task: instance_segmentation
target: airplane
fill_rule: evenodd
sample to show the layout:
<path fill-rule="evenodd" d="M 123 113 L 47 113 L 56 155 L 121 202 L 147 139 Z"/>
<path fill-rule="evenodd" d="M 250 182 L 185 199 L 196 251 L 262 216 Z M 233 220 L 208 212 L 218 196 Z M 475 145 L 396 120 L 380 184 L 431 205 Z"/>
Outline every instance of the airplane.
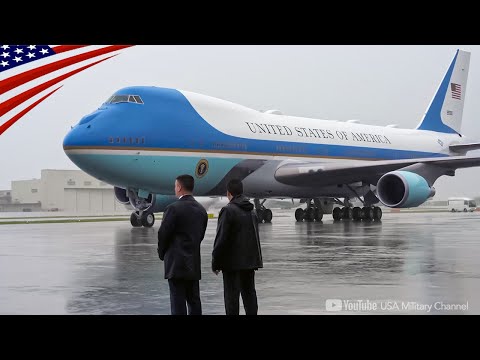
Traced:
<path fill-rule="evenodd" d="M 194 196 L 225 197 L 227 182 L 234 177 L 243 181 L 245 195 L 254 200 L 255 208 L 261 222 L 272 222 L 272 211 L 264 206 L 266 199 L 300 199 L 307 207 L 295 209 L 295 220 L 301 222 L 321 221 L 324 214 L 332 214 L 334 220 L 380 220 L 383 215 L 379 203 L 391 208 L 417 207 L 436 194 L 433 184 L 441 176 L 455 176 L 455 169 L 480 166 L 480 157 L 466 156 L 467 151 L 480 149 L 480 143 L 470 142 L 461 132 L 462 118 L 470 60 L 470 52 L 457 50 L 453 59 L 421 121 L 415 129 L 404 129 L 393 126 L 375 126 L 362 124 L 357 121 L 333 121 L 284 115 L 278 110 L 260 111 L 224 100 L 188 91 L 150 86 L 133 86 L 118 90 L 94 112 L 85 116 L 65 136 L 63 146 L 65 153 L 79 168 L 98 179 L 113 185 L 117 200 L 125 204 L 130 203 L 136 210 L 131 214 L 130 221 L 133 227 L 152 227 L 155 220 L 154 213 L 161 212 L 174 201 L 174 181 L 179 174 L 191 174 L 195 179 Z M 363 206 L 352 207 L 351 199 L 358 199 Z"/>

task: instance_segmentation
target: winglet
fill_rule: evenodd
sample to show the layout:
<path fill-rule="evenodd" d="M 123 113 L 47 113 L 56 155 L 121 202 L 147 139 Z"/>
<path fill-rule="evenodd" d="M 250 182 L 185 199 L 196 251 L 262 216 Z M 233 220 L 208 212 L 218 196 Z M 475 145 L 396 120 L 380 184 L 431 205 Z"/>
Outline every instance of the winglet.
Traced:
<path fill-rule="evenodd" d="M 422 120 L 416 129 L 419 130 L 427 130 L 445 133 L 460 133 L 467 82 L 470 58 L 470 53 L 462 50 L 457 50 L 454 58 L 445 75 Z"/>

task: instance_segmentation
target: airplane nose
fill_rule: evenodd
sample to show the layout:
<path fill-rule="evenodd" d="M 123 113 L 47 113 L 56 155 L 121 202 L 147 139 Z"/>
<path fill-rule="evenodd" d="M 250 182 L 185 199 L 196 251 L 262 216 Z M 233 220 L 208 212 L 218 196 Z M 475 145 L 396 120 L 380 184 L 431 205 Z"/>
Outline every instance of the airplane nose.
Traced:
<path fill-rule="evenodd" d="M 75 139 L 75 134 L 76 130 L 74 126 L 67 134 L 64 138 L 63 143 L 63 147 L 65 151 L 67 147 L 74 146 L 76 142 Z"/>
<path fill-rule="evenodd" d="M 63 141 L 63 145 L 64 151 L 71 150 L 76 147 L 81 147 L 97 145 L 101 141 L 99 132 L 95 124 L 88 122 L 87 123 L 79 124 L 73 127 L 65 136 Z"/>
<path fill-rule="evenodd" d="M 100 117 L 100 112 L 96 112 L 85 116 L 80 120 L 78 124 L 73 127 L 66 135 L 63 142 L 63 147 L 66 151 L 69 147 L 95 145 L 99 140 L 98 138 L 100 133 L 98 130 L 100 124 L 96 121 L 91 121 Z"/>
<path fill-rule="evenodd" d="M 64 150 L 66 150 L 70 147 L 76 146 L 80 146 L 85 140 L 84 136 L 86 132 L 86 128 L 88 125 L 84 126 L 78 125 L 76 125 L 68 132 L 63 141 L 63 146 Z"/>
<path fill-rule="evenodd" d="M 87 115 L 82 118 L 79 123 L 79 125 L 82 125 L 87 123 L 91 121 L 96 117 L 98 116 L 98 113 L 94 113 L 94 114 Z"/>

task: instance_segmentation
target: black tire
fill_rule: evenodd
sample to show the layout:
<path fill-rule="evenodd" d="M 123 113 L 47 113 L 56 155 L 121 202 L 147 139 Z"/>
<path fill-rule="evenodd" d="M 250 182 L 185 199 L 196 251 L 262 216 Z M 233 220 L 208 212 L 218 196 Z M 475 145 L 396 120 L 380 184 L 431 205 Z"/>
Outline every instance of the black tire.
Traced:
<path fill-rule="evenodd" d="M 467 212 L 467 209 L 465 208 L 464 207 L 463 212 Z"/>
<path fill-rule="evenodd" d="M 315 216 L 313 217 L 315 217 L 315 221 L 320 222 L 323 218 L 323 214 L 322 210 L 317 208 L 314 212 Z"/>
<path fill-rule="evenodd" d="M 363 218 L 366 220 L 373 220 L 374 215 L 372 207 L 363 207 Z"/>
<path fill-rule="evenodd" d="M 304 219 L 305 213 L 304 215 L 304 210 L 301 208 L 297 208 L 295 211 L 295 218 L 297 222 L 302 222 Z"/>
<path fill-rule="evenodd" d="M 343 215 L 343 219 L 350 220 L 352 219 L 353 215 L 353 211 L 351 207 L 345 207 L 342 209 Z"/>
<path fill-rule="evenodd" d="M 362 218 L 362 211 L 360 207 L 354 207 L 352 211 L 352 217 L 354 221 L 360 221 Z"/>
<path fill-rule="evenodd" d="M 140 227 L 142 226 L 141 221 L 139 218 L 137 213 L 135 212 L 133 212 L 130 217 L 130 221 L 132 226 L 135 227 Z"/>
<path fill-rule="evenodd" d="M 373 210 L 373 219 L 377 221 L 380 221 L 383 215 L 382 209 L 379 207 L 374 207 Z"/>
<path fill-rule="evenodd" d="M 148 213 L 144 212 L 142 215 L 141 220 L 141 224 L 145 227 L 151 227 L 154 225 L 155 221 L 155 217 L 153 213 Z"/>
<path fill-rule="evenodd" d="M 343 213 L 341 208 L 337 207 L 333 209 L 332 215 L 334 220 L 337 221 L 341 220 L 342 218 Z"/>
<path fill-rule="evenodd" d="M 266 209 L 265 211 L 264 209 L 264 217 L 265 223 L 271 223 L 273 216 L 272 211 L 270 209 Z"/>

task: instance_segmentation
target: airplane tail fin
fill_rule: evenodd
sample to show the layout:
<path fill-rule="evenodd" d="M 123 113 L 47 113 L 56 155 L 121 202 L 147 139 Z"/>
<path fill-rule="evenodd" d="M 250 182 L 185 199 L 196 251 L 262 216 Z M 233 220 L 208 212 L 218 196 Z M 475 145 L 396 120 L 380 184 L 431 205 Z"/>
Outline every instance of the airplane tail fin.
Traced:
<path fill-rule="evenodd" d="M 470 53 L 462 50 L 457 50 L 456 54 L 426 112 L 422 120 L 416 129 L 419 130 L 427 130 L 445 133 L 460 133 L 467 82 L 470 58 Z"/>

